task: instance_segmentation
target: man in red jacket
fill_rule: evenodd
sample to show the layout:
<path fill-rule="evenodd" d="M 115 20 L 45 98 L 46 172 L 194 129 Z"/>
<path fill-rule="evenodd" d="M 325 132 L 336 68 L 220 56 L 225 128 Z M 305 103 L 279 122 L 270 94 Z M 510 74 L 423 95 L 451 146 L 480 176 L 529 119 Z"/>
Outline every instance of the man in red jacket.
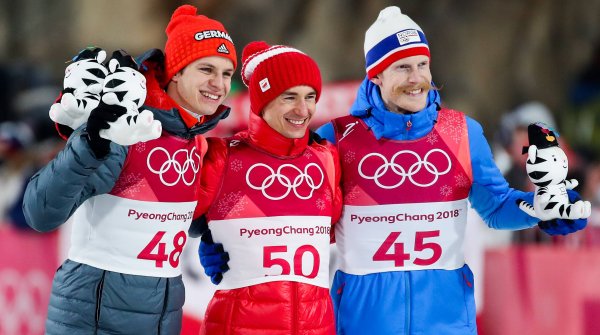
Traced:
<path fill-rule="evenodd" d="M 329 246 L 332 223 L 337 221 L 341 212 L 340 176 L 336 149 L 308 130 L 308 125 L 315 112 L 321 89 L 320 71 L 315 61 L 299 50 L 285 46 L 270 46 L 263 42 L 253 42 L 244 47 L 242 77 L 249 89 L 251 106 L 248 129 L 226 139 L 209 138 L 209 146 L 201 175 L 202 193 L 199 198 L 199 209 L 203 208 L 214 242 L 223 244 L 230 255 L 229 270 L 212 282 L 221 282 L 207 309 L 204 326 L 205 334 L 290 334 L 294 333 L 335 334 L 332 304 L 328 293 L 329 281 Z"/>

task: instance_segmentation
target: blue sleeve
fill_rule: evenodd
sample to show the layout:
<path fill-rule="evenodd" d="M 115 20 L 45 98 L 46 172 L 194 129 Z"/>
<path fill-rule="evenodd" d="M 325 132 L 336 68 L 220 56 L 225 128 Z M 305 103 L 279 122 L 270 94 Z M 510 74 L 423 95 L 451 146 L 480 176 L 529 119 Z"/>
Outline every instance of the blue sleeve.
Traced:
<path fill-rule="evenodd" d="M 336 143 L 335 131 L 332 122 L 327 122 L 315 131 L 320 137 L 325 139 L 334 144 Z"/>
<path fill-rule="evenodd" d="M 510 187 L 495 164 L 491 150 L 483 132 L 481 125 L 474 120 L 467 117 L 467 124 L 473 175 L 473 183 L 470 191 L 469 198 L 471 205 L 479 214 L 490 228 L 516 230 L 528 228 L 536 225 L 540 220 L 528 215 L 518 208 L 517 199 L 522 199 L 532 203 L 533 199 L 533 193 L 516 190 Z"/>
<path fill-rule="evenodd" d="M 103 160 L 96 159 L 90 148 L 85 137 L 77 130 L 72 134 L 63 150 L 51 161 L 31 178 L 25 190 L 23 202 L 23 213 L 28 224 L 34 229 L 42 232 L 51 231 L 64 223 L 84 201 L 95 195 L 107 193 L 112 189 L 122 169 L 127 151 L 126 147 L 121 146 L 111 143 L 111 152 L 107 158 Z"/>

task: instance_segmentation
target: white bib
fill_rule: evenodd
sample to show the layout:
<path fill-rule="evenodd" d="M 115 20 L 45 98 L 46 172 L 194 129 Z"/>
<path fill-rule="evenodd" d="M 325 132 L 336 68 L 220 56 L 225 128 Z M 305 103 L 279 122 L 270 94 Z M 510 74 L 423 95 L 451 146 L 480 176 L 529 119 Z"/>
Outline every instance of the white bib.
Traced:
<path fill-rule="evenodd" d="M 175 203 L 139 201 L 103 194 L 89 199 L 75 212 L 71 246 L 68 257 L 72 260 L 99 268 L 122 273 L 158 277 L 174 277 L 180 275 L 180 256 L 188 237 L 187 232 L 192 220 L 197 201 Z"/>
<path fill-rule="evenodd" d="M 223 244 L 230 257 L 229 265 L 230 270 L 224 273 L 222 282 L 218 285 L 218 289 L 231 289 L 249 286 L 272 281 L 292 281 L 305 283 L 325 288 L 329 288 L 329 253 L 331 218 L 324 216 L 278 216 L 268 217 L 219 220 L 211 220 L 209 225 L 214 241 Z"/>
<path fill-rule="evenodd" d="M 418 204 L 403 204 L 368 206 L 345 206 L 340 224 L 336 225 L 336 241 L 338 249 L 340 269 L 347 273 L 360 275 L 380 272 L 431 269 L 456 269 L 464 265 L 463 243 L 467 212 L 467 199 L 459 201 Z"/>

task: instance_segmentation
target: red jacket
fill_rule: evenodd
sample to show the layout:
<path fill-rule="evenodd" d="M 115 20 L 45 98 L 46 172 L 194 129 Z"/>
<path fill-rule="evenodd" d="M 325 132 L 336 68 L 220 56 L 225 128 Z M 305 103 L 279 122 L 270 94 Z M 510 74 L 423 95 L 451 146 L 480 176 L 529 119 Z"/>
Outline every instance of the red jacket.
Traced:
<path fill-rule="evenodd" d="M 333 310 L 328 288 L 288 279 L 255 284 L 238 288 L 217 290 L 208 307 L 205 316 L 203 334 L 335 334 Z M 302 155 L 317 161 L 317 156 L 330 158 L 331 166 L 326 166 L 326 191 L 329 196 L 323 197 L 332 203 L 327 205 L 327 216 L 331 216 L 332 225 L 339 219 L 341 212 L 340 168 L 336 148 L 325 141 L 319 142 L 309 140 L 309 132 L 301 139 L 289 139 L 284 137 L 269 126 L 258 116 L 251 114 L 248 130 L 237 134 L 231 139 L 209 139 L 209 148 L 205 158 L 201 180 L 202 185 L 199 200 L 198 211 L 206 215 L 210 225 L 213 219 L 213 230 L 217 219 L 225 215 L 243 219 L 246 213 L 233 203 L 232 208 L 223 210 L 223 202 L 218 199 L 230 199 L 222 195 L 225 190 L 238 188 L 246 194 L 252 194 L 253 190 L 243 190 L 250 187 L 243 183 L 230 184 L 234 178 L 224 178 L 225 172 L 231 170 L 233 164 L 229 156 L 231 151 L 229 147 L 232 141 L 240 141 L 246 146 L 236 149 L 251 153 L 243 157 L 258 157 L 265 154 L 283 161 L 292 160 Z M 270 205 L 269 200 L 255 198 L 253 204 L 262 201 L 264 217 L 295 215 L 301 215 L 309 207 L 296 198 L 293 206 L 281 206 L 281 202 L 274 202 Z M 248 164 L 244 164 L 238 174 L 245 175 Z M 218 211 L 225 212 L 223 215 L 210 215 Z M 263 155 L 256 163 L 266 162 Z M 252 239 L 248 239 L 241 243 L 252 243 Z M 233 271 L 233 257 L 229 264 Z M 229 249 L 226 243 L 223 248 Z"/>

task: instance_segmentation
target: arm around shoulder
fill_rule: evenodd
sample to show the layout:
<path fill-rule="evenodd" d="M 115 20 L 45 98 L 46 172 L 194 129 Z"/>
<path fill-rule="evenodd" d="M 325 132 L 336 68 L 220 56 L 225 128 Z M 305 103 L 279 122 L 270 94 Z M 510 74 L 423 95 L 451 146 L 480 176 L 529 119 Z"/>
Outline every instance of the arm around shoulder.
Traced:
<path fill-rule="evenodd" d="M 216 195 L 220 188 L 225 170 L 225 164 L 227 160 L 228 150 L 228 144 L 227 140 L 219 138 L 207 138 L 208 149 L 203 160 L 200 178 L 200 189 L 198 193 L 198 201 L 194 216 L 196 218 L 206 214 L 208 211 Z"/>
<path fill-rule="evenodd" d="M 343 206 L 343 198 L 341 180 L 341 175 L 342 175 L 339 157 L 339 153 L 335 145 L 331 144 L 327 144 L 332 154 L 334 160 L 334 164 L 335 178 L 333 187 L 332 208 L 332 220 L 331 239 L 330 237 L 331 243 L 335 243 L 335 231 L 334 227 L 340 219 L 342 214 Z"/>
<path fill-rule="evenodd" d="M 336 143 L 335 134 L 335 130 L 332 122 L 327 122 L 321 126 L 315 131 L 320 137 L 325 139 L 331 143 Z"/>

